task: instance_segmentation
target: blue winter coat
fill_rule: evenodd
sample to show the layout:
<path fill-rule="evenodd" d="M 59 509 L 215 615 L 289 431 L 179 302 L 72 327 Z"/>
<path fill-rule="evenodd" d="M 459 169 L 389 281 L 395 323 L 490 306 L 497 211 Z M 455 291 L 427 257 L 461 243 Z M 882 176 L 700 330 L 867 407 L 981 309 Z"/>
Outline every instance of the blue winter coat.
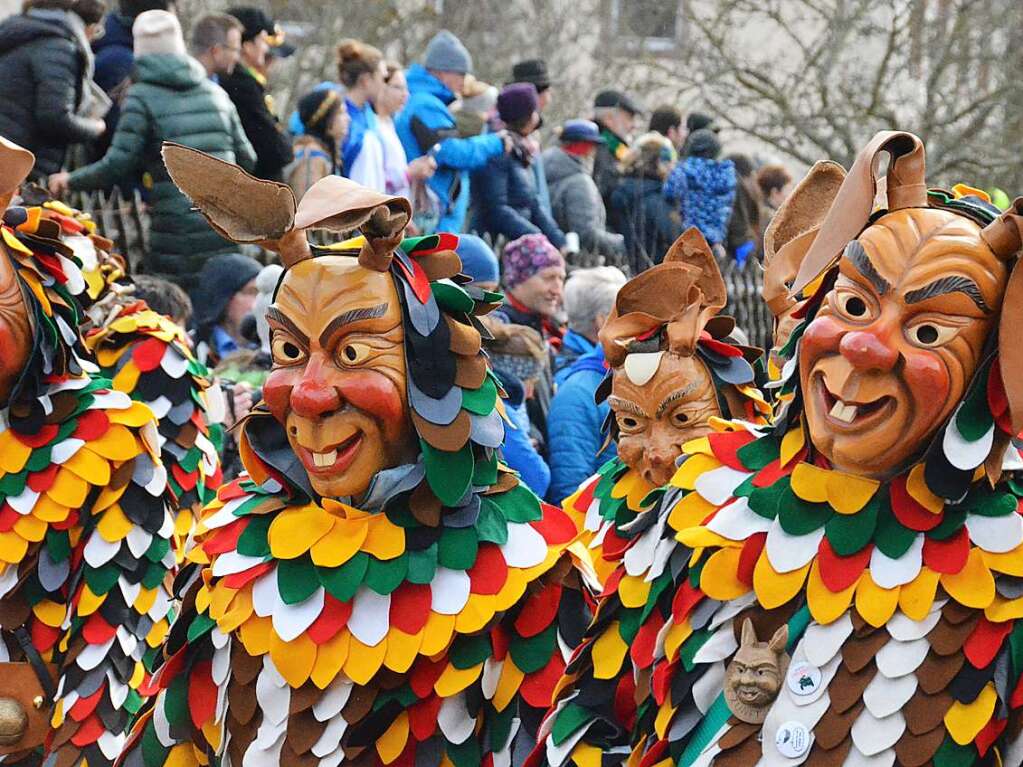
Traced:
<path fill-rule="evenodd" d="M 484 168 L 472 174 L 472 197 L 477 220 L 474 228 L 478 231 L 487 232 L 494 236 L 503 236 L 510 241 L 527 234 L 543 233 L 557 249 L 565 246 L 565 236 L 549 212 L 544 210 L 536 184 L 535 172 L 531 164 L 527 166 L 512 153 L 493 157 Z"/>
<path fill-rule="evenodd" d="M 410 95 L 407 104 L 395 119 L 395 127 L 409 161 L 424 155 L 436 144 L 441 145 L 434 157 L 439 167 L 428 184 L 444 204 L 437 231 L 463 232 L 469 200 L 469 172 L 484 168 L 491 158 L 504 153 L 503 141 L 495 134 L 486 134 L 465 138 L 457 138 L 455 119 L 447 107 L 455 98 L 453 93 L 421 65 L 416 64 L 409 68 L 406 75 Z"/>
<path fill-rule="evenodd" d="M 548 439 L 551 480 L 547 496 L 551 503 L 560 504 L 563 499 L 575 491 L 581 483 L 617 454 L 613 443 L 600 453 L 604 438 L 602 425 L 610 410 L 607 403 L 595 404 L 594 397 L 597 387 L 606 374 L 603 349 L 597 344 L 593 350 L 577 359 L 560 385 L 552 401 L 548 418 Z"/>
<path fill-rule="evenodd" d="M 684 230 L 696 225 L 711 245 L 725 242 L 736 193 L 736 177 L 734 165 L 730 160 L 720 161 L 689 156 L 675 167 L 664 186 L 665 196 L 670 199 L 678 197 Z"/>
<path fill-rule="evenodd" d="M 567 330 L 562 339 L 561 347 L 555 356 L 553 365 L 554 381 L 555 385 L 560 386 L 573 371 L 573 364 L 583 356 L 594 351 L 597 345 L 572 330 Z"/>
<path fill-rule="evenodd" d="M 502 457 L 507 465 L 519 473 L 523 482 L 537 495 L 542 498 L 547 492 L 551 477 L 550 468 L 534 447 L 530 435 L 530 422 L 522 384 L 516 377 L 506 372 L 499 372 L 499 376 L 508 395 L 505 405 L 509 418 L 515 428 L 505 426 L 505 438 L 501 448 Z"/>

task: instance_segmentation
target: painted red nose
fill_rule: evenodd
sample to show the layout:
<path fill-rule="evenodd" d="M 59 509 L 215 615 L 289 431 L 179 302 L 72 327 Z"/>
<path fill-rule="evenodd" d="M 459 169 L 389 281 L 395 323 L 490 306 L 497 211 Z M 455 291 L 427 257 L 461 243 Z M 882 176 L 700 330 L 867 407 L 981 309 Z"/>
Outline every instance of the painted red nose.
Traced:
<path fill-rule="evenodd" d="M 322 363 L 314 357 L 309 360 L 301 380 L 293 389 L 291 395 L 291 406 L 296 414 L 308 418 L 319 418 L 340 409 L 343 403 L 341 398 L 336 388 L 328 384 L 322 374 Z"/>
<path fill-rule="evenodd" d="M 874 370 L 884 372 L 890 371 L 894 366 L 898 358 L 898 351 L 887 344 L 872 332 L 858 331 L 845 334 L 840 343 L 841 354 L 856 368 L 860 370 Z"/>

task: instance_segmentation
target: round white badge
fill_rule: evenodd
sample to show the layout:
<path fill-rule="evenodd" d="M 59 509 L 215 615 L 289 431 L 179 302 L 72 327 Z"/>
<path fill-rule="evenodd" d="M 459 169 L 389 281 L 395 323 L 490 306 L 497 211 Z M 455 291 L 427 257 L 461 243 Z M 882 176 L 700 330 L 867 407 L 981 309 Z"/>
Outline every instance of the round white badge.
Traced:
<path fill-rule="evenodd" d="M 794 759 L 801 757 L 808 752 L 812 744 L 812 736 L 807 727 L 799 722 L 792 721 L 784 723 L 778 730 L 775 739 L 777 750 L 785 757 Z"/>
<path fill-rule="evenodd" d="M 813 695 L 819 688 L 822 682 L 822 674 L 819 668 L 807 662 L 801 662 L 792 665 L 787 674 L 787 684 L 790 691 L 797 696 L 806 696 Z"/>

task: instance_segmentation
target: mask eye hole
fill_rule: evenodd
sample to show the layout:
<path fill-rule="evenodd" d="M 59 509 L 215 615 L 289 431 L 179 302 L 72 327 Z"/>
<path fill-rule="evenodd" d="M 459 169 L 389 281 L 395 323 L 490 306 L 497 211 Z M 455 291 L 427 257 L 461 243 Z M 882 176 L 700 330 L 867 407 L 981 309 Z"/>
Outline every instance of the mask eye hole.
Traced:
<path fill-rule="evenodd" d="M 671 417 L 671 421 L 674 426 L 681 428 L 688 426 L 690 421 L 689 416 L 684 412 L 680 411 L 675 413 Z"/>
<path fill-rule="evenodd" d="M 839 305 L 844 314 L 853 318 L 861 318 L 866 316 L 867 312 L 867 306 L 864 300 L 855 294 L 847 293 L 839 296 Z"/>
<path fill-rule="evenodd" d="M 291 365 L 303 362 L 307 356 L 306 352 L 296 343 L 288 337 L 284 336 L 277 336 L 272 340 L 271 349 L 272 356 L 276 364 L 285 365 Z"/>
<path fill-rule="evenodd" d="M 909 340 L 916 345 L 925 348 L 934 348 L 942 345 L 954 338 L 959 328 L 948 327 L 931 322 L 923 322 L 910 328 L 908 332 Z"/>
<path fill-rule="evenodd" d="M 639 417 L 629 413 L 618 413 L 616 416 L 617 423 L 620 431 L 625 434 L 634 434 L 642 431 L 643 425 Z"/>
<path fill-rule="evenodd" d="M 343 365 L 348 366 L 354 366 L 359 365 L 368 360 L 371 355 L 372 351 L 371 347 L 364 343 L 351 342 L 342 345 L 337 353 L 339 362 Z"/>

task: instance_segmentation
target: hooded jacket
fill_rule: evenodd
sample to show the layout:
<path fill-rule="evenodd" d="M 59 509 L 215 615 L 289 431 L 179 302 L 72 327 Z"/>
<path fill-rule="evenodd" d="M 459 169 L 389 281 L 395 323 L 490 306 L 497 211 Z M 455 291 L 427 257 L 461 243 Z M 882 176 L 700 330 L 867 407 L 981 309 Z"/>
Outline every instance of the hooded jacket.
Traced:
<path fill-rule="evenodd" d="M 469 172 L 484 168 L 491 159 L 504 153 L 503 141 L 494 133 L 458 139 L 455 119 L 448 107 L 455 99 L 454 94 L 420 64 L 414 64 L 406 73 L 410 96 L 406 106 L 395 118 L 395 126 L 408 160 L 411 161 L 430 152 L 435 145 L 439 145 L 434 157 L 439 167 L 427 183 L 439 198 L 442 208 L 436 231 L 463 232 L 469 201 Z"/>
<path fill-rule="evenodd" d="M 163 141 L 173 141 L 211 154 L 228 162 L 235 162 L 250 170 L 254 165 L 255 155 L 242 129 L 237 113 L 224 91 L 209 81 L 202 66 L 190 57 L 171 54 L 151 54 L 136 60 L 136 81 L 127 92 L 118 126 L 107 154 L 99 161 L 73 172 L 69 179 L 71 190 L 89 190 L 106 187 L 119 178 L 143 178 L 144 185 L 150 189 L 151 215 L 150 244 L 145 263 L 146 271 L 166 276 L 190 290 L 202 265 L 211 254 L 236 250 L 236 246 L 217 235 L 169 178 L 160 154 Z"/>
<path fill-rule="evenodd" d="M 75 112 L 82 100 L 83 75 L 86 70 L 87 53 L 80 48 L 71 29 L 56 18 L 37 18 L 30 15 L 17 15 L 0 22 L 0 104 L 0 135 L 32 151 L 36 157 L 34 177 L 44 177 L 61 169 L 69 145 L 97 138 L 98 130 Z"/>
<path fill-rule="evenodd" d="M 725 242 L 736 193 L 736 173 L 732 160 L 721 161 L 690 156 L 677 165 L 665 185 L 665 190 L 673 189 L 677 191 L 680 202 L 683 230 L 695 225 L 711 245 Z"/>
<path fill-rule="evenodd" d="M 624 254 L 624 239 L 621 235 L 607 230 L 605 206 L 595 182 L 578 158 L 566 152 L 560 147 L 553 147 L 543 152 L 543 160 L 550 193 L 552 211 L 556 221 L 563 232 L 575 232 L 579 235 L 580 245 L 584 251 L 619 258 Z"/>

